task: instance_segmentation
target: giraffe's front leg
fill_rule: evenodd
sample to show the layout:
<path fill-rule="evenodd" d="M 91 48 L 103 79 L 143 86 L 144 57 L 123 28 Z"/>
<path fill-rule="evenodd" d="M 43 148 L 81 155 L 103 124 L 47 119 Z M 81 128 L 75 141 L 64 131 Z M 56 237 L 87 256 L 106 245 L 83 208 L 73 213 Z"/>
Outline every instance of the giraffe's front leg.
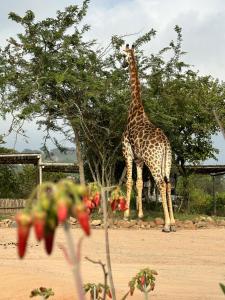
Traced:
<path fill-rule="evenodd" d="M 130 202 L 132 187 L 133 182 L 132 181 L 132 157 L 130 156 L 126 158 L 127 174 L 127 180 L 126 184 L 127 194 L 126 196 L 127 204 L 128 209 L 124 212 L 124 219 L 128 219 L 130 215 Z"/>
<path fill-rule="evenodd" d="M 138 217 L 141 218 L 143 217 L 142 200 L 143 181 L 142 177 L 143 163 L 136 163 L 137 171 L 137 178 L 136 185 L 138 196 L 137 195 L 138 211 Z"/>

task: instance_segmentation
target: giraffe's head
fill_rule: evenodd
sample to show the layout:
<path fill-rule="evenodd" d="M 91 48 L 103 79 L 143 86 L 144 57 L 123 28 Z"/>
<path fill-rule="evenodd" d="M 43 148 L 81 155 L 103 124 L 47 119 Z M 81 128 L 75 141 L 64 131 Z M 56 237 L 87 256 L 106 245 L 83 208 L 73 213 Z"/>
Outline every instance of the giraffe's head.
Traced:
<path fill-rule="evenodd" d="M 122 67 L 126 68 L 127 67 L 129 66 L 130 62 L 131 58 L 132 59 L 134 52 L 134 46 L 133 44 L 131 48 L 129 48 L 129 44 L 127 44 L 125 50 L 124 48 L 123 53 L 124 61 L 123 59 Z"/>

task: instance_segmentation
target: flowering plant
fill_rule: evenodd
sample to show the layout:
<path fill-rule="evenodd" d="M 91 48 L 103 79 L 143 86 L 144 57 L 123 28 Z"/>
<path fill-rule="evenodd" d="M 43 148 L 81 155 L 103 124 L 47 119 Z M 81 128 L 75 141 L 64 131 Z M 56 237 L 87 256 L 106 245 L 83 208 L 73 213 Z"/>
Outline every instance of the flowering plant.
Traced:
<path fill-rule="evenodd" d="M 128 209 L 127 202 L 124 195 L 120 189 L 121 188 L 117 187 L 112 191 L 110 199 L 110 204 L 112 211 L 116 211 L 116 210 L 120 211 L 124 211 Z"/>
<path fill-rule="evenodd" d="M 47 182 L 38 187 L 32 195 L 28 202 L 30 203 L 23 211 L 17 214 L 16 219 L 18 226 L 18 253 L 20 258 L 24 257 L 26 250 L 27 242 L 31 227 L 34 227 L 35 234 L 38 241 L 44 240 L 45 247 L 47 254 L 51 254 L 53 246 L 55 231 L 58 225 L 65 223 L 68 217 L 71 216 L 75 217 L 86 235 L 90 235 L 89 215 L 95 207 L 99 206 L 100 200 L 100 194 L 95 185 L 91 185 L 87 187 L 75 184 L 70 180 L 63 180 L 56 184 Z"/>

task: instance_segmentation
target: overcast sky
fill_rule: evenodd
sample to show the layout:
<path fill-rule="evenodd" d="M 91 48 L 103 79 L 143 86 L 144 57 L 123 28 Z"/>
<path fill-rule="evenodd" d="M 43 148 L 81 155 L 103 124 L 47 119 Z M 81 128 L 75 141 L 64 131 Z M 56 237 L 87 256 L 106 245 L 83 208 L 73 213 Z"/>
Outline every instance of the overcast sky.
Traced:
<path fill-rule="evenodd" d="M 190 63 L 203 74 L 209 74 L 221 80 L 225 80 L 225 4 L 224 0 L 149 0 L 91 0 L 90 7 L 85 22 L 91 25 L 91 30 L 88 34 L 88 37 L 96 38 L 101 45 L 107 45 L 110 41 L 112 34 L 126 34 L 138 32 L 144 33 L 153 27 L 157 32 L 157 35 L 145 53 L 155 52 L 168 44 L 170 40 L 176 37 L 173 29 L 176 24 L 182 27 L 183 31 L 183 49 L 188 52 L 186 55 L 186 62 Z M 45 0 L 8 0 L 1 3 L 0 18 L 0 38 L 1 44 L 4 44 L 5 39 L 10 36 L 14 36 L 21 29 L 14 23 L 8 19 L 8 12 L 13 11 L 19 14 L 23 14 L 26 10 L 30 9 L 34 11 L 38 19 L 45 18 L 49 16 L 55 16 L 56 10 L 64 9 L 68 5 L 81 3 L 81 1 Z M 34 122 L 24 124 L 28 138 L 26 142 L 23 137 L 18 137 L 15 147 L 19 150 L 26 148 L 36 149 L 41 147 L 41 143 L 42 133 L 37 130 Z M 219 136 L 214 138 L 215 144 L 220 150 L 219 159 L 219 163 L 225 163 L 225 144 L 220 134 Z M 0 120 L 0 134 L 6 132 L 10 122 Z M 13 147 L 15 143 L 15 138 L 12 134 L 7 140 L 7 146 Z M 132 37 L 129 37 L 128 42 L 132 43 Z"/>

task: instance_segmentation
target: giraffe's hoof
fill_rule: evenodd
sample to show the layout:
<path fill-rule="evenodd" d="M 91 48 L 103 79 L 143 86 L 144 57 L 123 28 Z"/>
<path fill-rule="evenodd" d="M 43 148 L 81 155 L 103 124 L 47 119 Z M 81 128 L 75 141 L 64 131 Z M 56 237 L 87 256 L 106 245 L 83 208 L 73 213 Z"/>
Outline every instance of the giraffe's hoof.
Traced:
<path fill-rule="evenodd" d="M 123 220 L 128 221 L 130 218 L 131 217 L 127 214 L 124 214 L 123 219 Z"/>
<path fill-rule="evenodd" d="M 162 230 L 162 232 L 167 232 L 168 234 L 171 230 L 170 229 L 170 225 L 165 225 Z"/>
<path fill-rule="evenodd" d="M 142 214 L 138 215 L 139 220 L 140 219 L 143 219 L 144 215 Z"/>
<path fill-rule="evenodd" d="M 170 231 L 172 232 L 176 232 L 176 225 L 174 224 L 175 225 L 170 225 Z"/>
<path fill-rule="evenodd" d="M 126 220 L 128 220 L 130 217 L 130 213 L 127 209 L 124 213 L 123 219 Z"/>

